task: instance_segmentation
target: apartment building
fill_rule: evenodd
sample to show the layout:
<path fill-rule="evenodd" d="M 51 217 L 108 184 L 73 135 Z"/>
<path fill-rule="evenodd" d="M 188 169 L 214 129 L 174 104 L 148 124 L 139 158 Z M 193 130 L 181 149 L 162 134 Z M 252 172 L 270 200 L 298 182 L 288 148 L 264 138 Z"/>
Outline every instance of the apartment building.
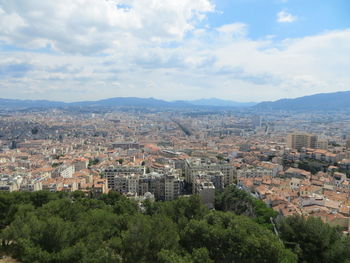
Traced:
<path fill-rule="evenodd" d="M 58 167 L 53 171 L 52 176 L 53 177 L 72 178 L 75 171 L 75 167 L 76 166 L 72 165 L 65 164 Z"/>
<path fill-rule="evenodd" d="M 198 178 L 194 180 L 193 189 L 193 194 L 198 194 L 202 201 L 209 209 L 213 209 L 214 208 L 215 196 L 215 187 L 213 184 L 213 183 L 206 179 Z"/>
<path fill-rule="evenodd" d="M 295 132 L 287 135 L 287 147 L 292 149 L 296 149 L 299 150 L 303 148 L 313 148 L 313 149 L 317 148 L 317 146 L 318 136 L 312 134 Z"/>
<path fill-rule="evenodd" d="M 145 168 L 141 166 L 132 167 L 128 166 L 113 166 L 106 168 L 104 171 L 106 177 L 108 181 L 108 188 L 110 189 L 114 189 L 116 175 L 125 175 L 138 174 L 140 175 L 145 173 Z M 123 182 L 118 182 L 121 183 Z"/>
<path fill-rule="evenodd" d="M 233 184 L 235 179 L 236 179 L 237 173 L 236 168 L 233 166 L 229 164 L 220 164 L 207 162 L 203 162 L 202 159 L 198 158 L 190 158 L 185 161 L 184 173 L 185 175 L 185 181 L 191 185 L 193 181 L 195 176 L 199 172 L 206 172 L 210 171 L 211 172 L 216 171 L 221 172 L 224 176 L 224 186 L 230 185 Z"/>
<path fill-rule="evenodd" d="M 125 194 L 130 193 L 134 195 L 142 196 L 146 193 L 149 192 L 153 194 L 157 200 L 167 201 L 176 199 L 180 195 L 182 187 L 182 182 L 177 175 L 171 171 L 166 174 L 161 174 L 154 172 L 147 174 L 123 174 L 109 168 L 105 170 L 108 183 L 108 188 L 119 192 Z"/>

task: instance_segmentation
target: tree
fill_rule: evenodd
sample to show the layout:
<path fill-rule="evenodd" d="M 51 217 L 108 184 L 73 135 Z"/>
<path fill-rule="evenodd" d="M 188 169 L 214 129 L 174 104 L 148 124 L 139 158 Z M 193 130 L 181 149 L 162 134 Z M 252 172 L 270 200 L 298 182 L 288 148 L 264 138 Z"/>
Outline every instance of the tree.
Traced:
<path fill-rule="evenodd" d="M 124 233 L 123 244 L 123 251 L 122 255 L 124 260 L 127 263 L 132 262 L 156 262 L 158 253 L 159 253 L 163 250 L 172 250 L 178 246 L 178 239 L 179 239 L 176 226 L 171 220 L 163 216 L 159 216 L 151 217 L 143 215 L 140 215 L 131 219 L 129 229 Z"/>
<path fill-rule="evenodd" d="M 38 134 L 39 130 L 37 127 L 35 127 L 31 129 L 31 133 L 34 135 Z"/>
<path fill-rule="evenodd" d="M 138 209 L 137 203 L 114 191 L 96 197 L 86 196 L 80 192 L 69 193 L 61 192 L 54 193 L 42 192 L 32 193 L 28 192 L 8 193 L 0 193 L 0 215 L 6 217 L 1 220 L 3 227 L 0 237 L 2 241 L 2 248 L 21 262 L 26 263 L 42 262 L 51 263 L 67 263 L 76 262 L 99 263 L 105 262 L 182 263 L 269 262 L 296 262 L 296 255 L 286 248 L 272 232 L 246 216 L 238 216 L 231 212 L 215 211 L 209 211 L 202 203 L 198 196 L 183 197 L 169 202 L 157 202 L 153 203 L 145 201 L 143 210 Z M 349 239 L 338 238 L 325 253 L 330 262 L 344 262 L 338 260 L 349 257 Z M 257 204 L 257 211 L 266 209 L 262 204 Z M 298 252 L 304 253 L 303 246 Z"/>
<path fill-rule="evenodd" d="M 88 167 L 98 164 L 100 162 L 99 159 L 96 158 L 92 160 L 89 160 Z"/>
<path fill-rule="evenodd" d="M 321 219 L 313 217 L 306 218 L 299 216 L 292 216 L 286 218 L 277 225 L 282 239 L 286 245 L 296 250 L 299 256 L 299 262 L 346 262 L 350 260 L 350 244 L 349 237 L 344 237 L 338 229 L 322 222 Z"/>
<path fill-rule="evenodd" d="M 193 262 L 190 255 L 189 254 L 183 255 L 175 251 L 171 250 L 167 250 L 163 249 L 158 253 L 157 258 L 159 263 L 193 263 Z"/>
<path fill-rule="evenodd" d="M 203 247 L 204 248 L 194 249 L 192 253 L 193 263 L 213 263 L 214 261 L 210 258 L 208 249 Z"/>
<path fill-rule="evenodd" d="M 245 192 L 237 188 L 237 187 L 233 185 L 225 188 L 224 191 L 216 193 L 215 204 L 215 209 L 223 211 L 231 211 L 239 215 L 246 215 L 252 217 L 256 216 L 254 209 L 252 200 L 250 196 Z"/>
<path fill-rule="evenodd" d="M 58 197 L 54 194 L 48 191 L 35 191 L 37 192 L 33 192 L 30 196 L 30 199 L 32 203 L 35 207 L 40 207 L 45 204 L 49 202 L 50 201 L 58 199 L 56 198 Z"/>
<path fill-rule="evenodd" d="M 160 209 L 160 213 L 164 214 L 169 217 L 175 222 L 180 225 L 181 228 L 183 224 L 186 224 L 189 220 L 194 219 L 200 219 L 209 212 L 207 208 L 203 205 L 198 195 L 193 195 L 189 197 L 181 197 L 176 200 L 171 201 L 163 204 Z"/>
<path fill-rule="evenodd" d="M 285 248 L 276 236 L 269 230 L 263 227 L 244 216 L 237 216 L 232 213 L 214 212 L 209 213 L 203 220 L 191 220 L 181 233 L 181 238 L 180 242 L 187 251 L 192 252 L 196 249 L 205 248 L 208 250 L 210 258 L 217 262 L 296 262 L 296 257 L 292 252 Z"/>
<path fill-rule="evenodd" d="M 72 199 L 77 200 L 85 198 L 85 193 L 81 191 L 74 191 L 71 195 Z"/>
<path fill-rule="evenodd" d="M 251 196 L 247 193 L 237 188 L 237 187 L 233 185 L 225 188 L 224 191 L 220 191 L 216 192 L 215 203 L 215 209 L 223 211 L 229 211 L 233 212 L 238 215 L 245 215 L 254 218 L 254 220 L 260 224 L 264 225 L 272 230 L 272 226 L 270 220 L 271 216 L 273 218 L 277 216 L 277 212 L 270 208 L 262 201 Z"/>

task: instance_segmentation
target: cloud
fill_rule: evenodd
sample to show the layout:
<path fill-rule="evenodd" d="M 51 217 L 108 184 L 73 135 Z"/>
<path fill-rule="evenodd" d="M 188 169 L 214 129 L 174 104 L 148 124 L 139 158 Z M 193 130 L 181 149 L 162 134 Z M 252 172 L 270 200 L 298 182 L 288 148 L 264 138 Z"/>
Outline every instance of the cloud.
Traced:
<path fill-rule="evenodd" d="M 249 27 L 242 23 L 234 23 L 215 28 L 205 27 L 205 15 L 215 9 L 212 3 L 205 0 L 176 0 L 150 0 L 110 1 L 98 0 L 60 1 L 22 0 L 10 1 L 0 0 L 0 43 L 24 49 L 0 50 L 0 87 L 1 97 L 29 98 L 38 98 L 68 101 L 85 100 L 94 100 L 109 97 L 123 96 L 154 97 L 165 99 L 189 99 L 203 97 L 217 97 L 245 101 L 273 100 L 283 97 L 295 97 L 315 93 L 348 90 L 350 86 L 350 77 L 348 73 L 350 66 L 350 29 L 330 31 L 307 37 L 282 40 L 268 38 L 256 40 L 249 38 Z M 52 48 L 51 52 L 41 52 L 38 48 Z"/>
<path fill-rule="evenodd" d="M 247 36 L 238 38 L 230 37 L 217 30 L 208 31 L 187 39 L 175 47 L 158 47 L 142 46 L 138 49 L 125 49 L 123 55 L 117 52 L 106 56 L 64 55 L 28 52 L 0 52 L 1 70 L 0 90 L 3 96 L 29 98 L 41 98 L 70 101 L 86 99 L 92 100 L 106 97 L 127 96 L 156 97 L 166 99 L 185 99 L 201 97 L 220 97 L 245 101 L 268 100 L 284 97 L 296 97 L 314 93 L 347 90 L 350 85 L 350 77 L 347 70 L 350 66 L 350 30 L 329 31 L 318 35 L 286 40 L 277 42 L 273 40 L 251 40 Z"/>
<path fill-rule="evenodd" d="M 237 37 L 242 37 L 246 36 L 247 32 L 247 25 L 243 23 L 234 23 L 232 24 L 227 24 L 217 28 L 217 31 L 223 34 L 226 34 L 230 36 Z"/>
<path fill-rule="evenodd" d="M 203 20 L 208 12 L 214 11 L 214 5 L 208 0 L 152 0 L 148 1 L 142 0 L 83 0 L 77 1 L 65 0 L 55 1 L 21 0 L 12 1 L 0 0 L 0 42 L 26 48 L 37 49 L 49 46 L 56 51 L 67 53 L 76 53 L 87 54 L 103 52 L 122 48 L 129 45 L 150 43 L 154 44 L 170 41 L 179 41 L 199 23 Z"/>
<path fill-rule="evenodd" d="M 297 20 L 297 16 L 295 16 L 285 11 L 279 11 L 281 12 L 277 13 L 277 21 L 280 23 L 291 23 Z"/>
<path fill-rule="evenodd" d="M 25 76 L 29 71 L 33 69 L 32 65 L 26 62 L 24 62 L 20 60 L 11 60 L 13 59 L 8 60 L 5 59 L 4 61 L 0 62 L 0 76 L 3 78 L 20 78 Z"/>

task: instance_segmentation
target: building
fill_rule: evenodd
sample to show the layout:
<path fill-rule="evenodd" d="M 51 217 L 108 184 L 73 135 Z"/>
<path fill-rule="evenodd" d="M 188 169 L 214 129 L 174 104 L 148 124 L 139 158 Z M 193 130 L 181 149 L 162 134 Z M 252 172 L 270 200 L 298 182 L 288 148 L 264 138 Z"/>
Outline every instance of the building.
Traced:
<path fill-rule="evenodd" d="M 349 137 L 346 142 L 346 149 L 350 149 L 350 137 Z"/>
<path fill-rule="evenodd" d="M 80 158 L 76 159 L 73 163 L 75 168 L 75 171 L 79 171 L 85 169 L 89 168 L 88 167 L 89 161 L 87 158 Z"/>
<path fill-rule="evenodd" d="M 179 177 L 175 172 L 171 171 L 165 174 L 161 174 L 154 172 L 148 174 L 144 174 L 143 169 L 141 170 L 131 166 L 129 171 L 124 167 L 123 169 L 113 168 L 109 168 L 105 169 L 105 172 L 108 184 L 108 188 L 119 192 L 125 194 L 132 194 L 135 196 L 142 196 L 148 192 L 154 195 L 157 200 L 167 201 L 176 199 L 180 195 L 182 187 L 182 182 Z M 140 173 L 121 173 L 126 171 L 130 172 L 131 170 Z"/>
<path fill-rule="evenodd" d="M 21 185 L 19 190 L 22 191 L 30 191 L 28 192 L 38 191 L 42 190 L 42 185 L 41 180 L 35 179 L 33 180 L 29 180 L 24 184 Z"/>
<path fill-rule="evenodd" d="M 138 174 L 140 175 L 145 173 L 145 168 L 143 167 L 138 166 L 134 167 L 124 166 L 113 166 L 109 167 L 104 170 L 105 176 L 107 178 L 108 182 L 108 188 L 110 189 L 114 189 L 115 181 L 117 175 L 125 175 Z"/>
<path fill-rule="evenodd" d="M 296 178 L 303 179 L 310 178 L 311 174 L 310 172 L 301 169 L 290 167 L 285 171 L 284 176 L 286 178 Z"/>
<path fill-rule="evenodd" d="M 74 173 L 75 173 L 75 166 L 72 164 L 63 164 L 54 169 L 52 173 L 52 177 L 55 178 L 59 177 L 68 178 L 72 178 Z"/>
<path fill-rule="evenodd" d="M 213 209 L 214 208 L 215 196 L 215 187 L 211 181 L 205 179 L 197 178 L 198 179 L 194 180 L 193 189 L 193 194 L 198 194 L 202 201 L 209 209 Z"/>
<path fill-rule="evenodd" d="M 164 180 L 164 200 L 167 201 L 176 199 L 180 194 L 180 185 L 181 185 L 180 181 L 178 177 L 174 175 L 165 175 Z"/>
<path fill-rule="evenodd" d="M 7 175 L 0 175 L 0 191 L 4 191 L 8 192 L 17 191 L 19 190 L 23 179 L 22 178 L 21 176 Z"/>
<path fill-rule="evenodd" d="M 317 147 L 317 143 L 318 139 L 317 135 L 310 134 L 306 133 L 299 133 L 295 132 L 297 133 L 292 133 L 287 135 L 287 146 L 288 148 L 300 150 L 302 148 L 311 148 L 316 149 Z"/>
<path fill-rule="evenodd" d="M 233 184 L 237 176 L 236 168 L 233 166 L 229 164 L 219 164 L 215 163 L 203 162 L 201 158 L 196 158 L 186 159 L 184 171 L 185 173 L 185 181 L 190 184 L 193 184 L 193 182 L 195 175 L 199 172 L 209 172 L 217 171 L 221 172 L 224 176 L 224 186 L 225 186 Z"/>
<path fill-rule="evenodd" d="M 198 171 L 194 173 L 192 177 L 192 185 L 193 185 L 195 180 L 198 179 L 203 179 L 213 183 L 213 184 L 216 190 L 217 189 L 223 190 L 224 188 L 224 176 L 222 172 L 220 171 Z"/>
<path fill-rule="evenodd" d="M 106 179 L 95 179 L 93 183 L 92 190 L 94 196 L 100 196 L 101 194 L 108 193 L 108 184 Z"/>
<path fill-rule="evenodd" d="M 318 140 L 317 143 L 317 148 L 319 149 L 328 150 L 328 140 Z"/>
<path fill-rule="evenodd" d="M 132 149 L 140 149 L 144 146 L 136 142 L 116 142 L 112 144 L 112 147 L 115 148 L 120 148 L 125 150 Z"/>

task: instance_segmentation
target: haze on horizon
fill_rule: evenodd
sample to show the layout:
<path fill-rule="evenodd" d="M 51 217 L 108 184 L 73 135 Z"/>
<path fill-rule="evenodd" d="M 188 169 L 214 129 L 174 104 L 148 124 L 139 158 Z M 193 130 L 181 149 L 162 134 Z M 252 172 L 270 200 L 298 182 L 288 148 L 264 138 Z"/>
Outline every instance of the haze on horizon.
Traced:
<path fill-rule="evenodd" d="M 243 102 L 272 100 L 297 97 L 311 94 L 350 90 L 350 2 L 346 0 L 265 0 L 72 0 L 49 1 L 31 0 L 0 0 L 0 98 L 33 99 L 45 99 L 57 101 L 71 101 L 94 100 L 115 97 L 151 97 L 167 100 L 184 100 L 216 97 L 223 99 Z"/>

